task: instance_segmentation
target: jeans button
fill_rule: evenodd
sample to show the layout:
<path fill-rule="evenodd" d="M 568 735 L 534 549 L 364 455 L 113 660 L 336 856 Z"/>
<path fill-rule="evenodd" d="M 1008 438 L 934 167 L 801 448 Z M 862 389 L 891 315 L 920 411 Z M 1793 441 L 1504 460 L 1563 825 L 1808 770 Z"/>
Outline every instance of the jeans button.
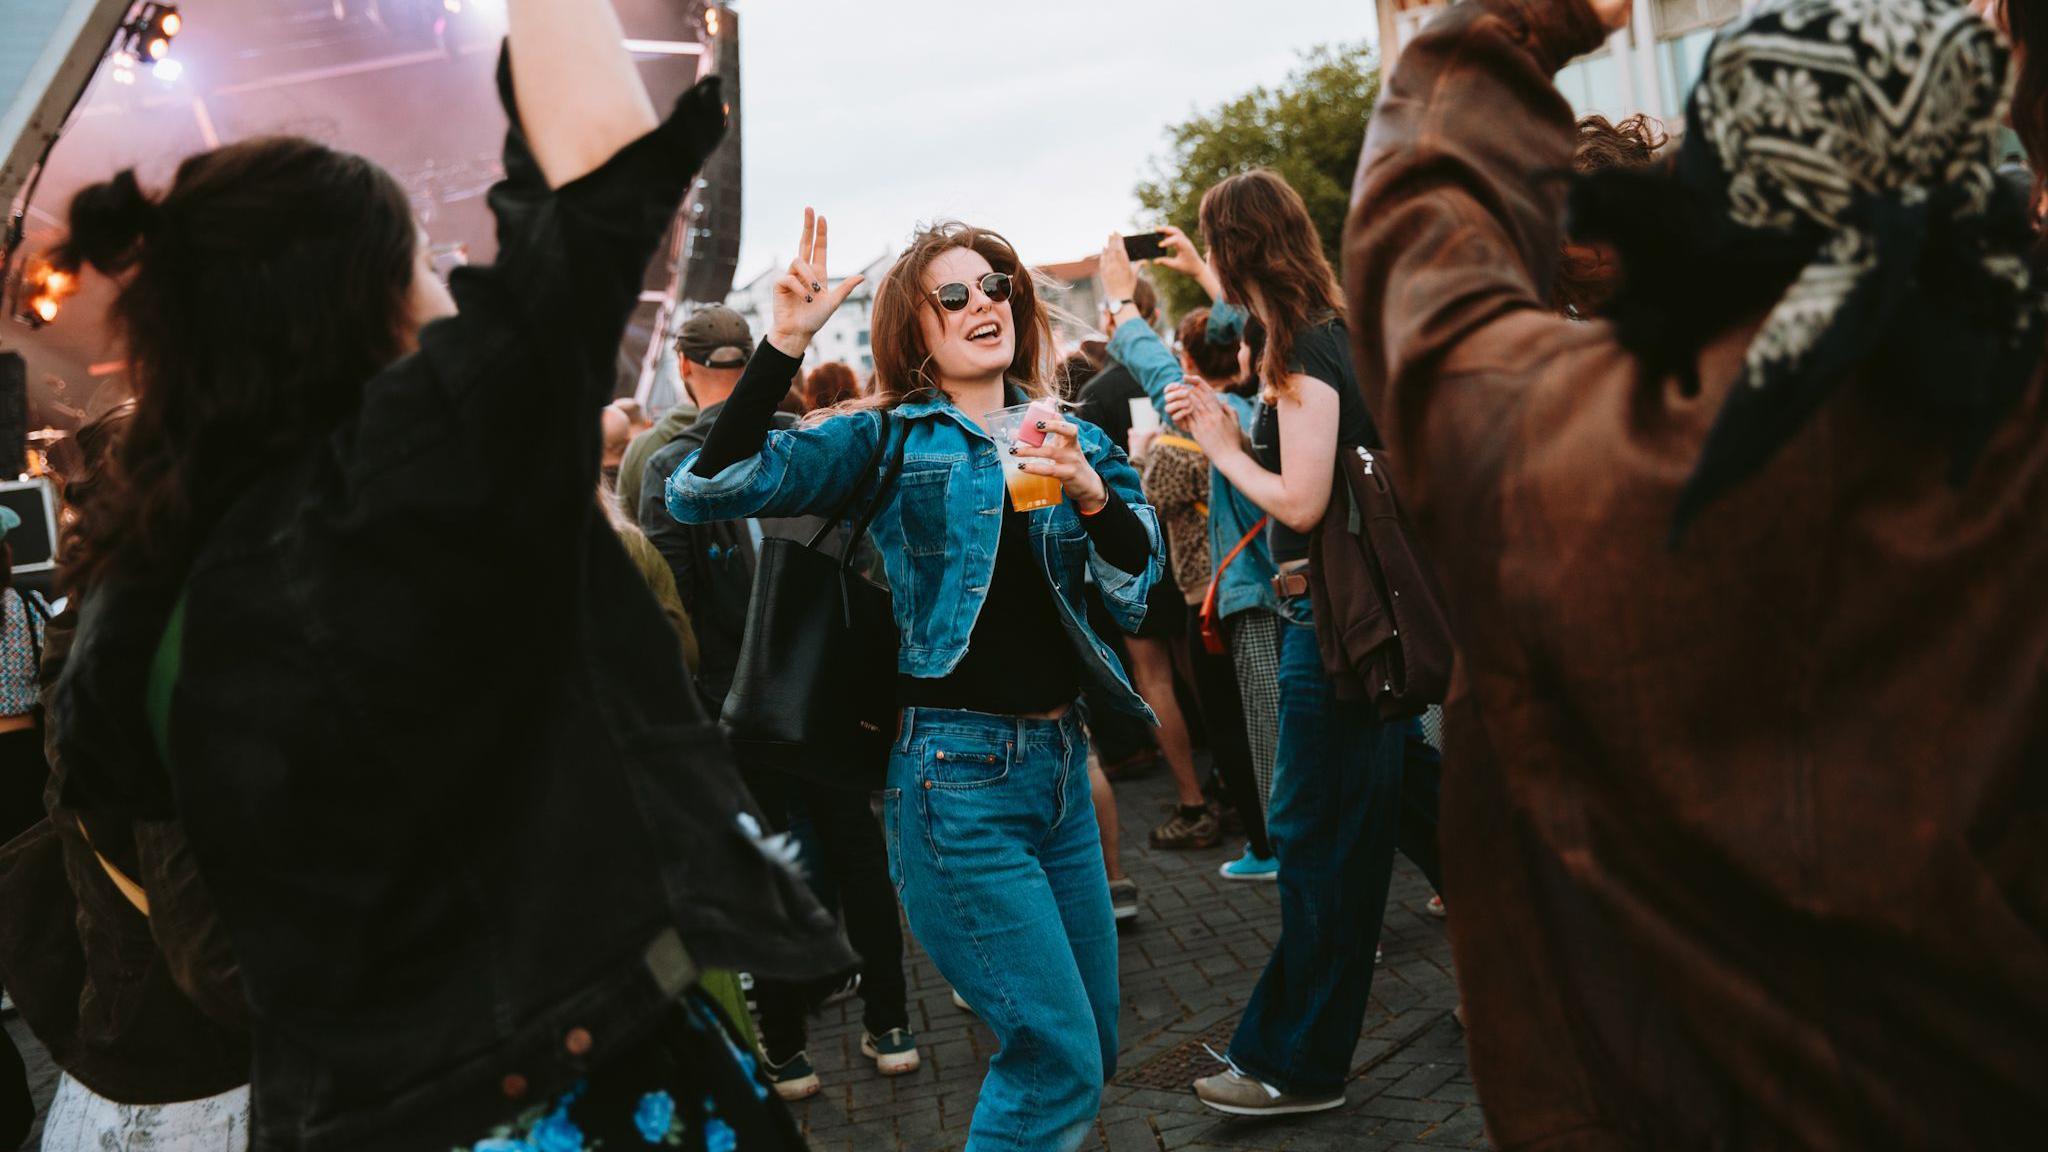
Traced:
<path fill-rule="evenodd" d="M 577 1027 L 572 1029 L 565 1035 L 564 1048 L 570 1056 L 579 1058 L 588 1055 L 594 1045 L 591 1033 L 585 1028 Z"/>
<path fill-rule="evenodd" d="M 506 1099 L 515 1101 L 524 1098 L 528 1091 L 528 1081 L 523 1075 L 516 1073 L 506 1074 L 501 1083 L 501 1090 Z"/>

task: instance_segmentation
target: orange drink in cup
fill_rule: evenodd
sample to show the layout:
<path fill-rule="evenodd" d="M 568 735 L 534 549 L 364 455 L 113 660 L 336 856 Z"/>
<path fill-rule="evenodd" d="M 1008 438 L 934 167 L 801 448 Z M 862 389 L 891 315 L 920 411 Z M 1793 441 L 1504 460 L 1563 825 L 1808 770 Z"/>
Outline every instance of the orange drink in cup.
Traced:
<path fill-rule="evenodd" d="M 1062 485 L 1057 478 L 1022 471 L 1019 467 L 1021 459 L 1012 452 L 1019 444 L 1039 445 L 1047 435 L 1036 427 L 1039 422 L 1052 422 L 1061 419 L 1056 407 L 1044 400 L 994 410 L 985 416 L 986 427 L 997 448 L 1012 506 L 1019 511 L 1029 511 L 1058 505 L 1064 498 Z"/>

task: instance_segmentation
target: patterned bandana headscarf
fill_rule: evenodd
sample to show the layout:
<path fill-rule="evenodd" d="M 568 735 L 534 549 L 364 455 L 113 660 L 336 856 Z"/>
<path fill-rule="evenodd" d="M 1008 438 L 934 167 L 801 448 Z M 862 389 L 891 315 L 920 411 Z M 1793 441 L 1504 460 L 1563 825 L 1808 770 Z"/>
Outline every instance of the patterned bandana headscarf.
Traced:
<path fill-rule="evenodd" d="M 2044 311 L 2022 255 L 2028 236 L 2020 194 L 1996 176 L 1996 139 L 2010 100 L 2009 56 L 1993 27 L 1955 0 L 1768 0 L 1716 37 L 1694 90 L 1676 174 L 1695 202 L 1722 215 L 1714 227 L 1753 249 L 1812 253 L 1764 321 L 1678 504 L 1676 532 L 1705 505 L 1761 467 L 1848 374 L 1877 358 L 1945 417 L 1955 475 L 1959 480 L 2032 374 L 2040 348 Z"/>

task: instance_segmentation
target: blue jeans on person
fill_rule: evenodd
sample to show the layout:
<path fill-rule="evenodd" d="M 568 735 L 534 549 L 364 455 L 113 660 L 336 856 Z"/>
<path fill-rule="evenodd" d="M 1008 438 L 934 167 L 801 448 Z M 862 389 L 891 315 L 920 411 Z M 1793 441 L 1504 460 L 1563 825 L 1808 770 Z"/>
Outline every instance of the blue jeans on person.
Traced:
<path fill-rule="evenodd" d="M 967 1142 L 968 1152 L 1071 1152 L 1090 1132 L 1116 1058 L 1118 1009 L 1117 938 L 1089 784 L 1086 741 L 1076 708 L 1058 720 L 1037 720 L 944 709 L 905 708 L 883 795 L 889 867 L 912 928 L 941 973 L 994 1032 L 1000 1044 L 980 1091 Z"/>
<path fill-rule="evenodd" d="M 1266 829 L 1278 855 L 1282 929 L 1280 940 L 1253 993 L 1230 1046 L 1230 1058 L 1242 1071 L 1286 1092 L 1323 1098 L 1341 1093 L 1366 1013 L 1374 969 L 1374 955 L 1403 821 L 1403 758 L 1410 722 L 1381 722 L 1372 703 L 1337 700 L 1322 667 L 1308 601 L 1291 601 L 1281 619 L 1278 675 L 1281 704 L 1276 766 Z"/>

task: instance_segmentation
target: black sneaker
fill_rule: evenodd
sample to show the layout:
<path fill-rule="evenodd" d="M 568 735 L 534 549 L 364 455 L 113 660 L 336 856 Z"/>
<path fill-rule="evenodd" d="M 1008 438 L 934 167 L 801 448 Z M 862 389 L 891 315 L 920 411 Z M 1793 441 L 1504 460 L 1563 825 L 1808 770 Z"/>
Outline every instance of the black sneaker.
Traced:
<path fill-rule="evenodd" d="M 762 1071 L 779 1098 L 785 1101 L 797 1101 L 816 1095 L 821 1089 L 821 1083 L 806 1053 L 799 1051 L 781 1064 L 776 1064 L 762 1051 Z"/>

